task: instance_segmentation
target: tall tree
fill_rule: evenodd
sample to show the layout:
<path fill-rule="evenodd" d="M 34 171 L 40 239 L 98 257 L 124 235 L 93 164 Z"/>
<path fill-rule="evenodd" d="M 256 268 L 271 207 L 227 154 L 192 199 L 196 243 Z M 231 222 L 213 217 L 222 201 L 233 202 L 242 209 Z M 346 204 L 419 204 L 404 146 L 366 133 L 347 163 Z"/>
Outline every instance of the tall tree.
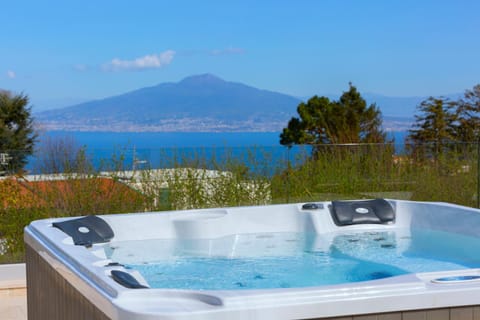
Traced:
<path fill-rule="evenodd" d="M 3 171 L 15 172 L 22 169 L 25 165 L 27 161 L 27 157 L 33 153 L 37 135 L 34 130 L 33 125 L 33 119 L 31 115 L 31 109 L 28 96 L 23 94 L 13 95 L 9 92 L 1 91 L 0 94 L 0 151 L 3 155 Z"/>
<path fill-rule="evenodd" d="M 415 115 L 415 122 L 413 125 L 413 129 L 409 130 L 409 134 L 407 138 L 408 143 L 416 150 L 420 148 L 429 154 L 435 156 L 442 152 L 444 147 L 456 139 L 455 125 L 457 118 L 454 109 L 455 104 L 443 98 L 438 98 L 430 97 L 421 103 L 416 107 L 419 114 Z"/>
<path fill-rule="evenodd" d="M 283 145 L 300 144 L 310 144 L 315 145 L 330 144 L 353 143 L 381 143 L 386 141 L 386 135 L 382 128 L 381 112 L 374 103 L 368 106 L 355 87 L 350 82 L 348 91 L 344 92 L 338 101 L 332 101 L 326 97 L 322 97 L 314 96 L 305 103 L 301 103 L 297 108 L 299 117 L 294 117 L 289 121 L 288 126 L 284 128 L 280 136 L 280 143 Z"/>
<path fill-rule="evenodd" d="M 457 107 L 456 114 L 457 117 L 456 134 L 458 141 L 467 142 L 477 141 L 480 136 L 480 83 L 469 90 L 465 91 L 464 98 L 454 103 Z"/>

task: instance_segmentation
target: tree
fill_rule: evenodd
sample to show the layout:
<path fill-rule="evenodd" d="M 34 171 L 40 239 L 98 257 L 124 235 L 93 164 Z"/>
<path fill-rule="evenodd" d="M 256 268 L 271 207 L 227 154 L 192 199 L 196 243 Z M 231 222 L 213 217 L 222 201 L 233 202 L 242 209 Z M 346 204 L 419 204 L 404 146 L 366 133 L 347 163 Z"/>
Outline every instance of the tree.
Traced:
<path fill-rule="evenodd" d="M 456 140 L 456 132 L 455 127 L 457 122 L 457 118 L 454 109 L 455 104 L 443 98 L 438 98 L 430 97 L 418 105 L 417 109 L 420 114 L 415 115 L 415 122 L 413 125 L 413 129 L 409 130 L 409 134 L 407 140 L 414 150 L 424 150 L 428 154 L 436 156 L 443 151 L 445 146 Z"/>
<path fill-rule="evenodd" d="M 27 161 L 27 157 L 33 153 L 37 135 L 34 130 L 33 125 L 33 120 L 31 114 L 31 107 L 28 106 L 29 102 L 29 98 L 23 94 L 13 95 L 8 92 L 0 91 L 0 152 L 6 161 L 3 164 L 4 170 L 11 172 L 15 172 L 22 169 L 25 165 Z"/>
<path fill-rule="evenodd" d="M 326 144 L 359 143 L 383 143 L 386 139 L 386 133 L 381 129 L 382 124 L 381 113 L 374 103 L 367 107 L 367 104 L 355 87 L 350 82 L 349 87 L 349 91 L 343 93 L 338 101 L 331 101 L 326 97 L 313 96 L 307 103 L 302 103 L 296 108 L 300 118 L 295 117 L 291 118 L 286 128 L 284 128 L 280 136 L 280 141 L 281 145 L 303 144 L 321 145 Z"/>
<path fill-rule="evenodd" d="M 458 140 L 464 142 L 470 142 L 477 141 L 480 136 L 480 84 L 476 85 L 472 90 L 465 90 L 464 98 L 454 103 L 457 107 L 456 114 L 457 119 L 456 134 Z"/>

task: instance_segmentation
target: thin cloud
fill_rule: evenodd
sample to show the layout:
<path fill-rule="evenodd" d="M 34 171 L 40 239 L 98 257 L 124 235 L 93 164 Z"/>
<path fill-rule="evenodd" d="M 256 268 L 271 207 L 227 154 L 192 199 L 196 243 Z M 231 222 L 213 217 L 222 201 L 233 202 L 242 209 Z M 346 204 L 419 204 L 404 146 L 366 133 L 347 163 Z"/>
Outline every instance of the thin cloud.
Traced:
<path fill-rule="evenodd" d="M 73 66 L 73 69 L 80 72 L 84 72 L 88 70 L 90 68 L 87 65 L 83 64 L 77 64 Z"/>
<path fill-rule="evenodd" d="M 245 52 L 246 51 L 242 48 L 228 47 L 229 48 L 221 49 L 210 50 L 210 55 L 216 56 L 225 55 L 229 55 L 244 54 Z"/>
<path fill-rule="evenodd" d="M 8 70 L 7 73 L 7 77 L 11 79 L 17 78 L 16 77 L 16 73 L 14 71 Z"/>
<path fill-rule="evenodd" d="M 102 66 L 102 70 L 107 71 L 115 72 L 120 71 L 134 71 L 152 69 L 164 67 L 172 62 L 176 53 L 176 52 L 172 50 L 168 50 L 159 54 L 154 54 L 148 55 L 131 60 L 123 60 L 116 58 L 107 63 Z"/>

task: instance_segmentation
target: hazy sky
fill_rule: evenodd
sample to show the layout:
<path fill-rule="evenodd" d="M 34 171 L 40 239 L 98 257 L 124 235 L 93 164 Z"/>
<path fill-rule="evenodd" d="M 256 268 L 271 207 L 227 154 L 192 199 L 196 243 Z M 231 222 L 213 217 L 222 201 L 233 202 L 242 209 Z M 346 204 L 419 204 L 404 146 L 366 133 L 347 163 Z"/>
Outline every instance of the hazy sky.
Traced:
<path fill-rule="evenodd" d="M 341 94 L 351 80 L 361 92 L 370 92 L 392 96 L 436 95 L 462 92 L 480 82 L 480 0 L 274 0 L 221 0 L 121 1 L 99 0 L 25 1 L 1 1 L 0 10 L 0 88 L 27 93 L 35 106 L 62 101 L 100 98 L 164 82 L 176 82 L 187 76 L 204 73 L 212 73 L 224 79 L 297 96 L 310 96 L 314 94 Z"/>

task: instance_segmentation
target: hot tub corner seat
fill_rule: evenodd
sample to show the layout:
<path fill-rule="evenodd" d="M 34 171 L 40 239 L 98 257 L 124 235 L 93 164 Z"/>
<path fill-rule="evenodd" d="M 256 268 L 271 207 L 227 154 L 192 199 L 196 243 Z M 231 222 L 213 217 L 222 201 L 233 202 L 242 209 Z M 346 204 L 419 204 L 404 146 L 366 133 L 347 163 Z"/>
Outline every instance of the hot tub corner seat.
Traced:
<path fill-rule="evenodd" d="M 333 220 L 337 226 L 343 226 L 361 224 L 392 224 L 395 220 L 395 211 L 391 204 L 386 199 L 374 199 L 372 200 L 344 201 L 332 201 L 332 205 L 330 206 L 330 210 Z"/>

